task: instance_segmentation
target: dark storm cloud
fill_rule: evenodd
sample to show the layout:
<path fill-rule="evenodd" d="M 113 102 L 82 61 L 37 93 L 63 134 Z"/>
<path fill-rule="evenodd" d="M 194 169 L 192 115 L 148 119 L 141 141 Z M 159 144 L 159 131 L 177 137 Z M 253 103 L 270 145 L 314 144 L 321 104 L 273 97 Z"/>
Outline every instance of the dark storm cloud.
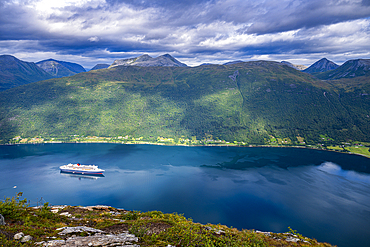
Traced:
<path fill-rule="evenodd" d="M 247 31 L 249 33 L 256 33 L 261 34 L 266 33 L 288 31 L 303 28 L 310 28 L 325 25 L 368 17 L 370 14 L 370 7 L 364 6 L 363 2 L 347 1 L 332 1 L 313 0 L 309 1 L 302 1 L 281 2 L 271 3 L 270 7 L 263 6 L 265 13 L 259 16 Z"/>
<path fill-rule="evenodd" d="M 180 0 L 182 1 L 176 0 L 149 0 L 145 1 L 129 0 L 106 0 L 107 4 L 114 6 L 122 4 L 127 4 L 133 6 L 137 8 L 144 8 L 153 7 L 158 8 L 156 7 L 164 8 L 169 9 L 167 8 L 173 9 L 186 8 L 190 6 L 199 5 L 202 3 L 210 2 L 208 3 L 217 2 L 213 0 Z"/>
<path fill-rule="evenodd" d="M 11 1 L 2 1 L 0 4 L 0 40 L 13 40 L 28 39 L 32 39 L 39 34 L 39 30 L 37 26 L 31 25 L 28 24 L 28 21 L 33 19 L 33 13 L 28 12 L 26 8 L 25 10 L 21 5 L 17 4 L 11 4 Z"/>
<path fill-rule="evenodd" d="M 309 28 L 321 25 L 325 25 L 362 18 L 369 17 L 370 13 L 370 0 L 356 1 L 331 0 L 327 1 L 318 0 L 300 1 L 293 0 L 287 1 L 276 1 L 272 0 L 262 1 L 227 0 L 223 1 L 178 1 L 174 0 L 150 1 L 135 1 L 109 0 L 106 2 L 115 7 L 124 4 L 142 9 L 151 8 L 160 8 L 163 15 L 160 17 L 165 20 L 171 20 L 171 22 L 163 22 L 164 25 L 180 25 L 185 22 L 187 26 L 192 23 L 201 23 L 206 24 L 218 20 L 240 24 L 240 23 L 251 24 L 251 26 L 240 31 L 259 34 L 280 32 L 303 28 Z"/>
<path fill-rule="evenodd" d="M 370 0 L 362 0 L 362 5 L 365 6 L 370 6 Z"/>

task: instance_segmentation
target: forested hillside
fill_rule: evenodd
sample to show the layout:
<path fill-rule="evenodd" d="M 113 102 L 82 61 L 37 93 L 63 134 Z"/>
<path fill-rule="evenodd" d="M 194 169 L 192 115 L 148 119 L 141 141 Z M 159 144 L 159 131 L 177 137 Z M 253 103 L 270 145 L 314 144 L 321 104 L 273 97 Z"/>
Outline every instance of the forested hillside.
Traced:
<path fill-rule="evenodd" d="M 368 77 L 345 79 L 347 81 L 323 81 L 316 79 L 310 75 L 276 62 L 258 61 L 223 65 L 204 65 L 197 67 L 152 67 L 118 66 L 114 68 L 87 72 L 68 77 L 38 82 L 22 86 L 0 93 L 0 141 L 4 143 L 21 138 L 39 137 L 48 140 L 69 140 L 76 136 L 94 136 L 118 138 L 137 138 L 150 141 L 166 138 L 212 141 L 241 142 L 248 144 L 270 144 L 279 139 L 288 144 L 318 143 L 324 139 L 333 143 L 351 140 L 370 142 L 370 112 L 369 81 Z"/>

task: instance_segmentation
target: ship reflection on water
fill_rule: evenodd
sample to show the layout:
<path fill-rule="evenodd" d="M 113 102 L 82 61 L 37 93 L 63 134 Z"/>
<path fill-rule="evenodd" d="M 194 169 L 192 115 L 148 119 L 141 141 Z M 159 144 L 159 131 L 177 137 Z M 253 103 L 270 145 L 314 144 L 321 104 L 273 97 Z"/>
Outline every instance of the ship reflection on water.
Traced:
<path fill-rule="evenodd" d="M 106 177 L 102 174 L 95 174 L 91 175 L 83 174 L 85 175 L 79 174 L 75 174 L 61 171 L 60 173 L 63 177 L 64 176 L 75 178 L 78 178 L 79 180 L 83 179 L 98 180 L 96 179 L 101 178 Z"/>

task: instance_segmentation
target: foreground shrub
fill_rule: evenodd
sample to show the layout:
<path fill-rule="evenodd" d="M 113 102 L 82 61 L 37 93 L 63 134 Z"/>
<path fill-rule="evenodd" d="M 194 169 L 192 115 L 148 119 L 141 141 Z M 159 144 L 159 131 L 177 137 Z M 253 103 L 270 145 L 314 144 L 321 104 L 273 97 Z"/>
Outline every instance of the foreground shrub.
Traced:
<path fill-rule="evenodd" d="M 17 193 L 16 197 L 9 198 L 5 198 L 4 201 L 0 201 L 0 213 L 5 219 L 6 220 L 15 220 L 13 221 L 21 220 L 24 213 L 26 209 L 29 205 L 27 203 L 27 199 L 20 200 L 21 195 L 24 193 L 20 192 L 18 193 Z"/>

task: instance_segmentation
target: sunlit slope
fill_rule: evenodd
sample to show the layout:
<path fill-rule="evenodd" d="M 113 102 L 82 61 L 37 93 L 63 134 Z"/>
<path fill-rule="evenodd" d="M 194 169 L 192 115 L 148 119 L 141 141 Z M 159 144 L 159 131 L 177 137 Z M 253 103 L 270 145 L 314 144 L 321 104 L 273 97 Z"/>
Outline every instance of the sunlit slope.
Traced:
<path fill-rule="evenodd" d="M 74 135 L 115 137 L 122 136 L 142 137 L 147 140 L 155 140 L 159 137 L 179 137 L 233 141 L 242 141 L 252 144 L 268 143 L 271 137 L 288 138 L 296 144 L 301 137 L 307 143 L 320 141 L 320 135 L 326 135 L 336 141 L 341 141 L 349 138 L 353 140 L 369 140 L 369 121 L 364 114 L 369 111 L 369 97 L 363 97 L 356 100 L 365 109 L 353 114 L 349 99 L 344 103 L 340 101 L 344 96 L 335 85 L 315 79 L 309 75 L 275 62 L 258 61 L 221 66 L 217 65 L 208 65 L 196 67 L 146 67 L 122 66 L 79 74 L 74 76 L 29 84 L 0 93 L 0 138 L 3 143 L 16 136 L 29 137 L 40 136 L 46 138 L 55 137 L 67 139 Z"/>

